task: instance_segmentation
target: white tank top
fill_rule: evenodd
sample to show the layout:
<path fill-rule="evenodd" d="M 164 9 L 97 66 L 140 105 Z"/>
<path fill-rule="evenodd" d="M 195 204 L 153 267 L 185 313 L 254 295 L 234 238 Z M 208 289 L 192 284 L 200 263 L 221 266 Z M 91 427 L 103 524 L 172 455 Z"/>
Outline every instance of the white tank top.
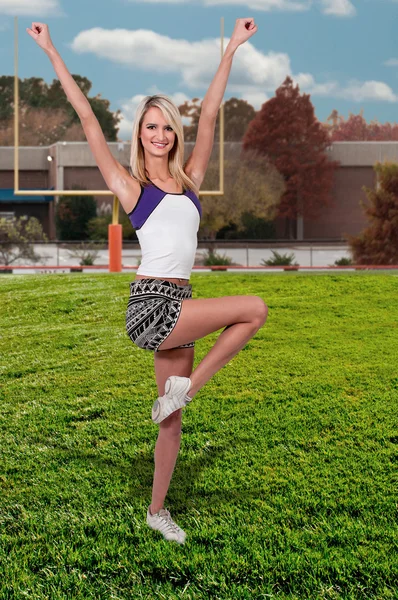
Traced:
<path fill-rule="evenodd" d="M 178 278 L 189 280 L 195 257 L 197 246 L 197 236 L 202 212 L 199 200 L 193 191 L 187 190 L 180 194 L 164 192 L 153 183 L 145 187 L 141 186 L 141 193 L 136 205 L 128 215 L 137 235 L 141 248 L 142 260 L 136 274 L 153 277 Z"/>

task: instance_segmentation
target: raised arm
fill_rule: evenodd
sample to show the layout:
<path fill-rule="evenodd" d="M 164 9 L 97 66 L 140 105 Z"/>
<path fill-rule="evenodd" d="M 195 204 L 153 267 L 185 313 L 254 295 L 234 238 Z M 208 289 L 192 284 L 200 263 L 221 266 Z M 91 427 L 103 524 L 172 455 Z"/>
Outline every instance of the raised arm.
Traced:
<path fill-rule="evenodd" d="M 128 211 L 135 204 L 134 192 L 139 196 L 140 188 L 138 183 L 130 177 L 126 170 L 113 156 L 108 146 L 98 121 L 87 99 L 73 78 L 53 44 L 46 24 L 34 22 L 31 29 L 27 28 L 28 33 L 45 52 L 49 58 L 59 79 L 68 99 L 78 114 L 88 142 L 97 164 L 109 189 L 117 195 L 121 201 L 124 208 Z"/>
<path fill-rule="evenodd" d="M 231 37 L 216 73 L 202 102 L 197 135 L 195 146 L 185 166 L 185 170 L 187 174 L 199 188 L 204 178 L 212 150 L 217 116 L 225 91 L 232 64 L 233 58 L 237 48 L 255 34 L 257 29 L 253 18 L 242 18 L 237 20 Z"/>

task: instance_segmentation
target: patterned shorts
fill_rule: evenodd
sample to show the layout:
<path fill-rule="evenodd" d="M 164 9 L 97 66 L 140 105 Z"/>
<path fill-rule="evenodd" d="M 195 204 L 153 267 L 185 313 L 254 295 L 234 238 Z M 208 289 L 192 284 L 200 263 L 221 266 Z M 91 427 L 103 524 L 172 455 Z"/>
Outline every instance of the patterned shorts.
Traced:
<path fill-rule="evenodd" d="M 150 278 L 136 280 L 130 283 L 130 294 L 126 314 L 126 327 L 127 333 L 132 341 L 141 348 L 157 352 L 160 344 L 167 338 L 174 328 L 180 314 L 183 299 L 192 298 L 192 288 L 191 284 L 181 286 L 166 280 Z M 194 341 L 177 347 L 181 348 L 194 347 Z"/>

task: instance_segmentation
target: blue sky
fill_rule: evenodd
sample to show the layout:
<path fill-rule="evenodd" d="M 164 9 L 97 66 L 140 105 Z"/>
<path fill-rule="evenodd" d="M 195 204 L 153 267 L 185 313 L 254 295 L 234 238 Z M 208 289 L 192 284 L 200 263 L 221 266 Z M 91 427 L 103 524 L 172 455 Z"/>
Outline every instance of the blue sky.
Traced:
<path fill-rule="evenodd" d="M 271 96 L 287 75 L 291 75 L 303 91 L 310 94 L 318 119 L 324 122 L 334 108 L 345 117 L 362 109 L 367 120 L 398 122 L 398 0 L 249 0 L 245 2 L 237 0 L 79 0 L 0 0 L 0 75 L 13 75 L 13 17 L 17 15 L 19 20 L 19 74 L 22 78 L 36 76 L 50 82 L 55 76 L 50 61 L 24 30 L 34 20 L 48 23 L 53 41 L 71 72 L 89 77 L 93 84 L 91 95 L 100 94 L 111 101 L 111 110 L 121 109 L 124 115 L 119 138 L 128 140 L 135 108 L 143 95 L 159 92 L 168 94 L 179 103 L 194 97 L 203 97 L 218 65 L 220 54 L 219 45 L 220 17 L 225 17 L 225 36 L 229 37 L 237 17 L 253 16 L 258 26 L 258 33 L 236 52 L 225 99 L 234 96 L 248 100 L 257 109 Z"/>

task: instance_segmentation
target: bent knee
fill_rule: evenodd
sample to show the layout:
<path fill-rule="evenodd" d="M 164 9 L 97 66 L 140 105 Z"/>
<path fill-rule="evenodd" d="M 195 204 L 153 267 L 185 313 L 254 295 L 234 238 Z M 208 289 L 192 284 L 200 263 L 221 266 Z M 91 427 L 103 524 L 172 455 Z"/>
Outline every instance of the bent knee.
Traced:
<path fill-rule="evenodd" d="M 181 427 L 182 417 L 182 409 L 177 409 L 179 410 L 173 412 L 170 416 L 165 419 L 160 423 L 160 427 L 164 432 L 164 434 L 171 437 L 171 438 L 175 438 L 180 436 L 182 431 Z"/>
<path fill-rule="evenodd" d="M 259 327 L 265 324 L 268 314 L 268 307 L 265 303 L 262 298 L 258 296 L 254 296 L 255 302 L 254 304 L 253 317 Z"/>

